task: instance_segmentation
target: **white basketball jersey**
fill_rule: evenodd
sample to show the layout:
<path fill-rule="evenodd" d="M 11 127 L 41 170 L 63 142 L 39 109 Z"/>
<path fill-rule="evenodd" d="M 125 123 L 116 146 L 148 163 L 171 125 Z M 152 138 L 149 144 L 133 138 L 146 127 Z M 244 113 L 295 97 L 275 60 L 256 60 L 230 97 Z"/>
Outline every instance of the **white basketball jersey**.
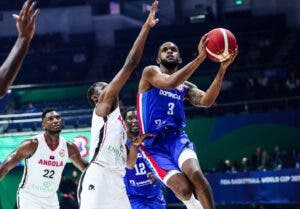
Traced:
<path fill-rule="evenodd" d="M 111 113 L 105 117 L 101 117 L 97 116 L 94 109 L 92 120 L 91 135 L 90 158 L 90 162 L 94 162 L 102 166 L 119 173 L 124 177 L 125 171 L 125 165 L 127 156 L 127 152 L 125 147 L 126 139 L 127 139 L 126 132 L 126 127 L 120 112 L 119 106 Z"/>
<path fill-rule="evenodd" d="M 22 180 L 19 186 L 20 190 L 33 194 L 38 197 L 49 197 L 54 195 L 58 189 L 61 180 L 61 176 L 64 168 L 66 164 L 68 157 L 68 152 L 67 143 L 64 138 L 60 137 L 58 146 L 55 150 L 51 150 L 51 149 L 47 144 L 45 139 L 44 134 L 40 134 L 32 138 L 38 140 L 38 145 L 36 150 L 34 154 L 30 157 L 25 160 L 25 166 Z"/>

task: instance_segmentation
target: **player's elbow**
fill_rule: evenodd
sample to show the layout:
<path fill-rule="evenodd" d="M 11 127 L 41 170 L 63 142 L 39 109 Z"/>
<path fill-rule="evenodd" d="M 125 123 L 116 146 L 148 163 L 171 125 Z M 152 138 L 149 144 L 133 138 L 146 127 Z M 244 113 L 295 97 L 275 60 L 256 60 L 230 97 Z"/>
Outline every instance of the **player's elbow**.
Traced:
<path fill-rule="evenodd" d="M 205 108 L 209 108 L 213 106 L 215 102 L 214 100 L 206 99 L 202 99 L 201 101 L 201 105 L 200 106 Z"/>
<path fill-rule="evenodd" d="M 125 63 L 124 67 L 127 69 L 133 69 L 137 67 L 139 62 L 138 61 L 137 59 L 132 58 L 128 58 Z"/>

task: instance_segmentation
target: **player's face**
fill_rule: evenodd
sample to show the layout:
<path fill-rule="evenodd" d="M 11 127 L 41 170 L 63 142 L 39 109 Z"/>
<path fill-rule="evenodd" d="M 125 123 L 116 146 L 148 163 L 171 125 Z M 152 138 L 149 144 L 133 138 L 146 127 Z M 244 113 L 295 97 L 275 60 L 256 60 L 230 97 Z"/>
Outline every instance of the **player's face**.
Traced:
<path fill-rule="evenodd" d="M 181 60 L 178 47 L 173 43 L 171 42 L 166 42 L 160 47 L 158 55 L 158 63 L 163 65 L 167 68 L 173 68 L 177 66 L 181 63 Z"/>
<path fill-rule="evenodd" d="M 137 112 L 135 111 L 130 111 L 126 113 L 125 120 L 126 125 L 130 133 L 134 134 L 132 135 L 137 135 L 139 132 L 139 130 L 137 118 Z"/>
<path fill-rule="evenodd" d="M 60 133 L 62 128 L 62 121 L 60 115 L 55 111 L 51 111 L 45 115 L 45 117 L 43 121 L 43 125 L 44 129 L 50 133 L 57 134 L 55 133 Z"/>
<path fill-rule="evenodd" d="M 97 102 L 98 103 L 99 98 L 104 91 L 108 84 L 104 82 L 99 82 L 96 86 L 95 85 L 94 92 L 91 96 L 91 98 L 96 106 Z"/>

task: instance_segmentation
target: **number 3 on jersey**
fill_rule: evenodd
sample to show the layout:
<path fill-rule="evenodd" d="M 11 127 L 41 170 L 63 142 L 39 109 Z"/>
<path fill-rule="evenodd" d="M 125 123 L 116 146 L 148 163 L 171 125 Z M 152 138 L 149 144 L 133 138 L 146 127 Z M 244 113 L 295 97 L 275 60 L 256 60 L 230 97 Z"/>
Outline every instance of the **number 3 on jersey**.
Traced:
<path fill-rule="evenodd" d="M 168 103 L 168 109 L 167 114 L 170 115 L 174 115 L 174 110 L 175 104 L 173 102 L 169 102 L 171 103 Z"/>

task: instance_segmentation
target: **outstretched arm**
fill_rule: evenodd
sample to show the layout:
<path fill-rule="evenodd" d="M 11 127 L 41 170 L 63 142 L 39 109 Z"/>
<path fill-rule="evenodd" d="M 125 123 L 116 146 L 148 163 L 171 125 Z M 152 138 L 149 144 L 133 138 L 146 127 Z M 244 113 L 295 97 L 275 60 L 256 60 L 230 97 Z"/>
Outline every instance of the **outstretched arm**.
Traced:
<path fill-rule="evenodd" d="M 37 140 L 36 140 L 32 139 L 34 140 L 29 140 L 25 141 L 14 151 L 10 154 L 7 158 L 0 166 L 0 180 L 12 169 L 22 160 L 29 157 L 34 153 L 36 149 L 38 144 Z"/>
<path fill-rule="evenodd" d="M 74 143 L 69 143 L 69 142 L 67 143 L 69 156 L 71 158 L 72 162 L 75 166 L 76 167 L 82 172 L 88 165 L 88 164 L 81 156 L 79 151 L 77 147 Z"/>
<path fill-rule="evenodd" d="M 197 57 L 192 61 L 179 70 L 178 70 L 174 73 L 170 75 L 161 72 L 161 70 L 156 66 L 150 66 L 145 68 L 142 75 L 141 81 L 139 87 L 139 92 L 142 92 L 147 91 L 150 86 L 153 86 L 160 89 L 169 89 L 174 88 L 181 84 L 188 79 L 205 59 L 206 57 L 206 52 L 205 48 L 208 41 L 206 33 L 201 39 L 199 43 L 198 48 L 199 53 Z"/>
<path fill-rule="evenodd" d="M 146 39 L 151 28 L 155 26 L 158 21 L 159 20 L 155 18 L 156 10 L 157 12 L 158 1 L 155 1 L 152 5 L 151 10 L 148 17 L 141 30 L 130 51 L 122 68 L 121 69 L 109 84 L 106 88 L 106 93 L 104 99 L 107 98 L 116 97 L 132 73 L 139 63 L 141 59 Z"/>
<path fill-rule="evenodd" d="M 234 60 L 237 54 L 237 49 L 236 52 L 233 54 L 231 56 L 228 60 L 221 63 L 219 71 L 216 76 L 209 88 L 205 92 L 201 90 L 195 85 L 189 82 L 185 82 L 189 89 L 186 97 L 194 106 L 203 107 L 211 107 L 214 103 L 219 94 L 223 80 L 225 74 L 229 66 Z"/>
<path fill-rule="evenodd" d="M 31 1 L 32 0 L 27 0 L 24 4 L 22 9 L 19 15 L 13 14 L 13 17 L 16 21 L 16 25 L 18 32 L 18 36 L 17 40 L 8 56 L 0 68 L 0 97 L 4 96 L 10 86 L 13 82 L 19 70 L 23 60 L 26 54 L 35 31 L 35 26 L 36 18 L 39 13 L 39 10 L 35 8 L 36 3 Z"/>

